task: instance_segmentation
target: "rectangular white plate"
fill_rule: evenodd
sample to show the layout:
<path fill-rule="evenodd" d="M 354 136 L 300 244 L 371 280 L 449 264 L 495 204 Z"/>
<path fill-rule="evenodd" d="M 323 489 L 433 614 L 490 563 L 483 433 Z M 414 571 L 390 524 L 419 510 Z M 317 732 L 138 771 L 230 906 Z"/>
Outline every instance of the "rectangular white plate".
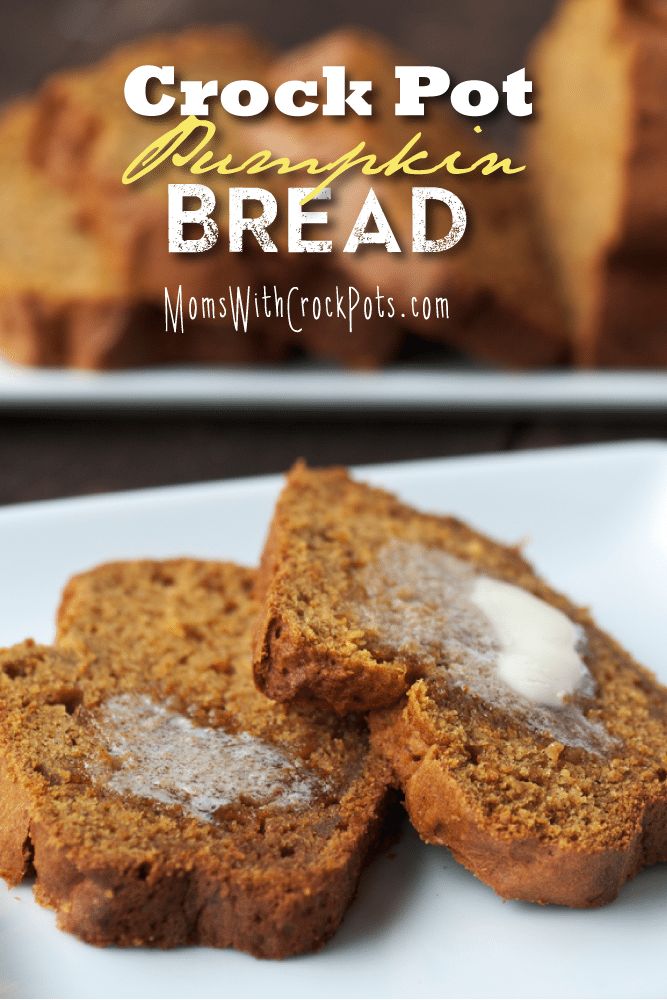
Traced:
<path fill-rule="evenodd" d="M 407 830 L 393 857 L 382 857 L 365 873 L 357 899 L 334 940 L 319 954 L 282 962 L 262 962 L 237 953 L 192 948 L 167 953 L 93 949 L 56 930 L 53 915 L 34 904 L 29 887 L 10 891 L 0 884 L 0 995 L 15 997 L 397 997 L 666 997 L 667 865 L 646 872 L 624 888 L 617 902 L 599 911 L 574 911 L 503 902 L 455 862 L 445 850 L 422 845 Z M 667 682 L 667 647 L 664 630 L 667 589 L 667 446 L 639 444 L 383 466 L 359 470 L 364 477 L 398 492 L 404 499 L 426 509 L 457 514 L 505 541 L 526 540 L 528 554 L 552 582 L 580 602 L 590 604 L 599 621 Z M 275 477 L 21 506 L 0 510 L 0 643 L 8 644 L 30 635 L 49 641 L 59 592 L 68 575 L 105 559 L 189 555 L 256 562 L 281 480 Z"/>
<path fill-rule="evenodd" d="M 173 409 L 224 413 L 250 409 L 255 413 L 274 410 L 353 409 L 378 412 L 523 411 L 557 410 L 563 412 L 667 412 L 667 372 L 558 372 L 504 373 L 468 367 L 391 367 L 379 372 L 348 372 L 311 364 L 272 368 L 181 367 L 94 373 L 54 369 L 35 369 L 16 367 L 0 360 L 0 410 L 115 410 L 129 408 L 138 411 Z"/>

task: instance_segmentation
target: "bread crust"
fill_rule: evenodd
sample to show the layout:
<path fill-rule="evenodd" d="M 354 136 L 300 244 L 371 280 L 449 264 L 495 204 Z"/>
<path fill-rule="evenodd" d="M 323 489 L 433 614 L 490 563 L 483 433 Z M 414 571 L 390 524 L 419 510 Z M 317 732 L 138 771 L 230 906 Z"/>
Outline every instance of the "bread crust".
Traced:
<path fill-rule="evenodd" d="M 410 681 L 407 665 L 393 665 L 376 669 L 362 658 L 347 657 L 342 660 L 326 649 L 318 650 L 303 637 L 290 631 L 289 625 L 283 624 L 278 608 L 270 608 L 260 621 L 255 642 L 255 679 L 258 686 L 268 697 L 283 703 L 294 701 L 311 701 L 329 706 L 342 715 L 362 709 L 366 711 L 393 703 L 406 691 Z"/>
<path fill-rule="evenodd" d="M 10 886 L 17 885 L 28 875 L 32 861 L 32 846 L 30 838 L 30 805 L 28 793 L 21 788 L 7 761 L 0 760 L 0 800 L 3 805 L 3 821 L 0 825 L 0 877 L 4 878 Z"/>
<path fill-rule="evenodd" d="M 340 656 L 335 649 L 318 646 L 314 636 L 307 635 L 285 616 L 282 591 L 275 583 L 289 557 L 291 540 L 279 509 L 275 513 L 262 555 L 257 580 L 257 592 L 260 597 L 260 608 L 253 634 L 253 669 L 256 686 L 268 697 L 279 702 L 303 701 L 324 704 L 340 714 L 385 706 L 396 702 L 407 689 L 409 682 L 407 664 L 377 665 L 369 657 Z M 291 486 L 299 492 L 298 477 L 303 466 L 299 464 L 290 475 Z"/>
<path fill-rule="evenodd" d="M 260 957 L 282 958 L 319 948 L 336 930 L 356 890 L 360 872 L 384 827 L 389 785 L 386 766 L 370 748 L 360 721 L 341 726 L 321 714 L 276 709 L 256 692 L 249 677 L 248 630 L 255 609 L 250 595 L 253 573 L 228 564 L 171 559 L 163 562 L 108 564 L 74 578 L 65 588 L 58 616 L 58 645 L 44 648 L 28 642 L 0 653 L 0 790 L 4 807 L 0 821 L 0 876 L 15 886 L 34 868 L 36 900 L 56 910 L 59 926 L 92 944 L 168 948 L 189 944 L 237 948 Z M 231 732 L 251 733 L 292 754 L 302 754 L 333 786 L 305 807 L 263 805 L 252 798 L 225 806 L 221 818 L 205 821 L 127 793 L 113 792 L 89 778 L 88 763 L 99 752 L 89 716 L 117 692 L 146 692 L 159 704 L 185 705 Z"/>
<path fill-rule="evenodd" d="M 369 715 L 373 745 L 393 764 L 396 781 L 404 792 L 406 805 L 412 824 L 426 843 L 448 847 L 456 859 L 503 898 L 578 908 L 598 907 L 612 902 L 625 882 L 645 867 L 667 860 L 667 791 L 638 802 L 634 821 L 621 846 L 594 849 L 548 843 L 538 836 L 516 838 L 502 835 L 475 804 L 468 799 L 455 777 L 438 759 L 438 738 L 419 696 L 421 692 L 416 685 L 400 705 Z"/>
<path fill-rule="evenodd" d="M 34 895 L 40 904 L 57 911 L 58 927 L 95 946 L 171 948 L 192 945 L 237 949 L 262 958 L 280 959 L 320 949 L 336 931 L 356 891 L 363 863 L 381 831 L 383 815 L 378 809 L 346 858 L 318 872 L 315 885 L 307 873 L 285 877 L 275 871 L 255 880 L 242 880 L 231 870 L 204 866 L 197 858 L 180 857 L 169 868 L 152 863 L 148 877 L 140 866 L 124 871 L 113 865 L 88 864 L 50 837 L 47 825 L 30 820 L 24 843 L 29 843 L 37 878 Z M 11 886 L 20 883 L 26 873 L 19 869 L 17 843 L 12 852 L 0 843 L 0 874 Z"/>

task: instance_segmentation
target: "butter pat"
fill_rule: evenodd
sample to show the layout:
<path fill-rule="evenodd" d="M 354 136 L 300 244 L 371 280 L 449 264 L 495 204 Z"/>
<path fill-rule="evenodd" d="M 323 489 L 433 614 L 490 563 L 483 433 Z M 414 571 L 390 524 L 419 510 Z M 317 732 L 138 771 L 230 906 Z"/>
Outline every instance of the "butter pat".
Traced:
<path fill-rule="evenodd" d="M 537 704 L 552 707 L 561 707 L 566 696 L 575 694 L 585 683 L 589 675 L 579 652 L 583 642 L 583 631 L 560 611 L 523 589 L 487 576 L 476 576 L 469 598 L 488 620 L 497 638 L 498 648 L 496 669 L 500 678 L 517 693 Z"/>
<path fill-rule="evenodd" d="M 92 761 L 86 766 L 94 781 L 119 794 L 150 799 L 168 806 L 178 806 L 186 813 L 203 822 L 214 822 L 220 807 L 240 801 L 249 801 L 257 805 L 285 809 L 307 808 L 315 796 L 327 790 L 324 780 L 295 757 L 287 747 L 280 747 L 247 732 L 229 733 L 223 729 L 198 726 L 185 716 L 151 700 L 145 695 L 127 692 L 119 694 L 105 701 L 90 722 L 106 752 L 98 761 Z"/>
<path fill-rule="evenodd" d="M 350 609 L 350 618 L 369 635 L 378 637 L 378 656 L 387 656 L 387 651 L 416 660 L 424 677 L 440 678 L 450 689 L 458 689 L 519 720 L 527 728 L 569 746 L 580 747 L 591 753 L 605 753 L 616 744 L 600 722 L 587 716 L 579 702 L 566 700 L 567 695 L 595 696 L 596 682 L 581 658 L 585 648 L 585 632 L 566 615 L 521 588 L 477 572 L 476 566 L 436 547 L 395 539 L 381 547 L 374 561 L 365 568 L 359 580 L 366 598 Z"/>

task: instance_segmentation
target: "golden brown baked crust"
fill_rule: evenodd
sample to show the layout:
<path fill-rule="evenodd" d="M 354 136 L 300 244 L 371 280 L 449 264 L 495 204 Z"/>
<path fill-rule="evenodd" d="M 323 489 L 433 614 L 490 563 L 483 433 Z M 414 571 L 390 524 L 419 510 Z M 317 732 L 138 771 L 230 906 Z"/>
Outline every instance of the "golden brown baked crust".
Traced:
<path fill-rule="evenodd" d="M 252 572 L 232 565 L 184 560 L 108 564 L 74 578 L 66 587 L 59 613 L 57 645 L 45 648 L 29 641 L 0 653 L 0 875 L 14 885 L 34 868 L 38 901 L 57 910 L 59 926 L 95 944 L 168 947 L 189 943 L 238 948 L 263 957 L 284 957 L 317 948 L 335 931 L 356 888 L 361 866 L 378 835 L 387 792 L 386 768 L 370 750 L 364 721 L 275 706 L 256 691 L 249 666 L 249 633 L 255 613 Z"/>
<path fill-rule="evenodd" d="M 391 764 L 413 824 L 426 841 L 450 846 L 458 859 L 503 896 L 580 907 L 599 905 L 613 899 L 622 884 L 643 866 L 667 859 L 667 690 L 595 625 L 588 613 L 548 587 L 518 553 L 479 534 L 457 520 L 420 514 L 386 493 L 351 481 L 342 469 L 315 471 L 299 466 L 292 471 L 277 507 L 260 569 L 261 612 L 255 638 L 255 677 L 261 689 L 276 699 L 322 700 L 339 711 L 368 708 L 373 744 Z M 583 631 L 585 661 L 592 678 L 592 690 L 551 711 L 530 703 L 507 687 L 482 688 L 473 667 L 460 668 L 453 605 L 442 595 L 447 581 L 438 566 L 453 557 L 478 572 L 519 586 L 563 612 Z"/>
<path fill-rule="evenodd" d="M 600 906 L 613 901 L 623 884 L 643 868 L 667 860 L 667 794 L 664 775 L 665 753 L 657 744 L 648 757 L 640 740 L 625 760 L 613 760 L 604 769 L 587 775 L 591 762 L 568 760 L 567 752 L 559 769 L 570 771 L 561 781 L 554 773 L 543 787 L 533 780 L 534 798 L 522 829 L 510 832 L 505 825 L 513 807 L 505 804 L 498 817 L 489 811 L 489 802 L 476 793 L 475 782 L 468 783 L 460 778 L 461 762 L 475 758 L 475 768 L 487 768 L 487 745 L 481 753 L 469 741 L 471 732 L 450 731 L 429 698 L 427 681 L 419 681 L 411 688 L 403 704 L 370 715 L 373 745 L 392 762 L 397 782 L 404 791 L 409 818 L 425 842 L 449 847 L 457 860 L 504 898 L 581 908 Z M 563 750 L 560 744 L 543 745 L 531 758 L 522 758 L 519 769 L 508 754 L 509 764 L 526 784 L 539 775 L 530 771 Z M 564 805 L 571 812 L 565 829 L 551 818 L 552 810 Z M 614 808 L 614 820 L 622 820 L 617 827 L 603 829 L 601 822 L 607 809 Z M 621 784 L 621 793 L 608 799 L 608 792 Z M 489 778 L 485 774 L 481 791 L 488 792 Z M 665 709 L 663 693 L 660 708 L 664 728 Z M 502 756 L 488 753 L 489 760 Z M 507 768 L 501 780 L 507 781 Z"/>
<path fill-rule="evenodd" d="M 535 123 L 530 130 L 526 157 L 534 179 L 543 226 L 550 234 L 556 268 L 566 304 L 566 314 L 576 362 L 585 366 L 664 366 L 667 362 L 665 270 L 667 266 L 667 195 L 664 181 L 665 135 L 667 131 L 667 14 L 661 0 L 562 0 L 552 21 L 536 43 L 533 58 L 539 105 Z"/>

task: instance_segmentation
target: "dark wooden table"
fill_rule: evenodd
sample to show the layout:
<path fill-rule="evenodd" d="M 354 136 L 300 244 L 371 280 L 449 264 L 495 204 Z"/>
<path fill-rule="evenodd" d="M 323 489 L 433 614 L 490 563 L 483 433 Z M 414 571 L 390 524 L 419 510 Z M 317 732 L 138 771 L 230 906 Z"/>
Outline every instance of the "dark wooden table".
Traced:
<path fill-rule="evenodd" d="M 2 504 L 82 494 L 283 471 L 300 455 L 315 464 L 379 462 L 597 442 L 651 438 L 667 439 L 667 418 L 617 419 L 568 419 L 527 417 L 522 419 L 441 417 L 426 420 L 405 415 L 389 418 L 273 417 L 269 419 L 180 417 L 105 417 L 57 418 L 46 415 L 0 419 L 0 500 Z"/>

